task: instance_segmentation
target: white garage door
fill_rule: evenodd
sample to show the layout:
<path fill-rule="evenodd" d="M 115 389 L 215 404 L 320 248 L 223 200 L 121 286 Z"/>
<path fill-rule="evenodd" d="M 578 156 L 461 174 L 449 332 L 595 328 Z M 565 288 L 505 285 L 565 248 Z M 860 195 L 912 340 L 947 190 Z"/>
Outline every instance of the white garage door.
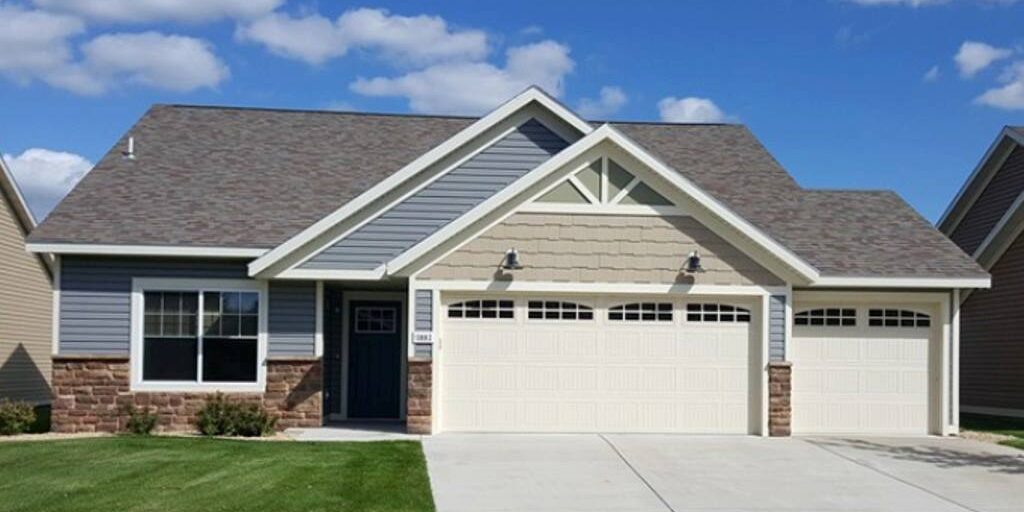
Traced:
<path fill-rule="evenodd" d="M 505 295 L 485 297 L 444 297 L 439 379 L 441 431 L 591 432 L 687 432 L 748 433 L 749 355 L 758 319 L 751 304 L 733 300 L 679 300 L 626 297 L 615 299 L 591 297 L 559 298 Z"/>
<path fill-rule="evenodd" d="M 918 308 L 885 306 L 838 306 L 830 304 L 795 308 L 793 337 L 790 349 L 793 366 L 792 381 L 792 428 L 794 433 L 836 433 L 927 434 L 929 425 L 929 379 L 930 353 L 938 330 L 930 314 Z"/>

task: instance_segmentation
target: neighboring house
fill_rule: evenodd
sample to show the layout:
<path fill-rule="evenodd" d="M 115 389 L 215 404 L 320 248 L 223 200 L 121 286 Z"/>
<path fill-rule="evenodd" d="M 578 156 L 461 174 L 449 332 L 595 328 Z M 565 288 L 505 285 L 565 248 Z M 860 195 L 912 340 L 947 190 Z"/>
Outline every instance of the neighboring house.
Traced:
<path fill-rule="evenodd" d="M 313 426 L 332 420 L 403 419 L 414 432 L 471 431 L 767 433 L 951 433 L 957 429 L 955 331 L 959 290 L 989 286 L 989 275 L 892 192 L 814 191 L 800 188 L 744 126 L 588 122 L 533 87 L 481 118 L 173 106 L 153 106 L 30 237 L 31 250 L 59 256 L 59 323 L 54 424 L 61 431 L 117 429 L 120 403 L 155 406 L 165 428 L 187 429 L 197 407 L 215 391 L 259 402 L 281 417 L 280 427 Z"/>
<path fill-rule="evenodd" d="M 52 321 L 53 297 L 49 256 L 29 253 L 26 249 L 26 238 L 35 226 L 35 221 L 15 182 L 12 174 L 0 157 L 0 398 L 30 402 L 37 405 L 49 404 L 52 397 L 50 381 L 53 348 Z"/>
<path fill-rule="evenodd" d="M 961 370 L 960 401 L 965 412 L 1005 415 L 1024 417 L 1024 315 L 1020 309 L 1024 296 L 1024 212 L 1024 127 L 1005 127 L 957 195 L 938 224 L 939 228 L 992 275 L 992 288 L 962 295 L 960 331 L 961 337 Z"/>

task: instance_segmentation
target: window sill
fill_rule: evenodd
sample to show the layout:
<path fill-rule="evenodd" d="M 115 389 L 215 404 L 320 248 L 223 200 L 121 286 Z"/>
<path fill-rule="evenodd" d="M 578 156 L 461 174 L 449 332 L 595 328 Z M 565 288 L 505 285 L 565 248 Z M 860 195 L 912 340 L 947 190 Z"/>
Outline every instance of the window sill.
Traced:
<path fill-rule="evenodd" d="M 180 393 L 196 392 L 201 393 L 264 393 L 266 387 L 264 383 L 257 382 L 253 383 L 200 383 L 184 381 L 179 382 L 171 381 L 160 381 L 158 382 L 134 382 L 131 387 L 131 392 L 157 392 Z"/>

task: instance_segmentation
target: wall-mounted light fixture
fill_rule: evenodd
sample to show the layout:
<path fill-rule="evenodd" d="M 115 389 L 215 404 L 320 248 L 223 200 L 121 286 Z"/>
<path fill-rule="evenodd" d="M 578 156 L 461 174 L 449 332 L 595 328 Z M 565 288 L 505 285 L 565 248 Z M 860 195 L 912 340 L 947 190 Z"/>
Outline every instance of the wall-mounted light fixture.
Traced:
<path fill-rule="evenodd" d="M 522 267 L 517 249 L 511 248 L 506 252 L 502 262 L 501 268 L 507 270 L 512 270 L 521 269 Z"/>
<path fill-rule="evenodd" d="M 701 258 L 698 251 L 694 249 L 688 256 L 685 261 L 684 267 L 685 271 L 693 273 L 700 272 L 704 270 L 701 264 Z"/>

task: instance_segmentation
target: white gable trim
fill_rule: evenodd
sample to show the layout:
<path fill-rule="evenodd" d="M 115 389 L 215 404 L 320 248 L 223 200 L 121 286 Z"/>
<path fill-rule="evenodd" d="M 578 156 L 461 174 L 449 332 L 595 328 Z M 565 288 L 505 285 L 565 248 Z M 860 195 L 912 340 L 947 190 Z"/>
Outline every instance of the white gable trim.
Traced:
<path fill-rule="evenodd" d="M 964 217 L 987 187 L 992 178 L 997 174 L 1016 145 L 1024 146 L 1024 138 L 1014 130 L 1004 127 L 997 138 L 990 146 L 980 161 L 971 173 L 945 211 L 936 226 L 944 233 L 948 235 L 953 233 Z M 976 188 L 968 195 L 968 191 L 974 184 L 978 181 Z M 1009 145 L 1003 144 L 1010 141 Z"/>
<path fill-rule="evenodd" d="M 1024 211 L 1022 207 L 1024 203 L 1024 191 L 1014 201 L 971 256 L 986 270 L 990 270 L 1015 241 L 1024 229 Z"/>
<path fill-rule="evenodd" d="M 435 163 L 514 113 L 533 102 L 542 105 L 564 121 L 584 134 L 590 133 L 593 129 L 588 123 L 538 88 L 530 87 L 525 91 L 497 108 L 444 142 L 419 157 L 398 171 L 293 237 L 249 264 L 249 275 L 254 276 L 276 263 L 330 229 L 338 223 L 359 211 L 386 193 Z"/>
<path fill-rule="evenodd" d="M 545 177 L 567 165 L 602 142 L 609 141 L 618 146 L 677 188 L 743 234 L 758 245 L 778 258 L 811 283 L 820 277 L 816 269 L 705 192 L 690 181 L 655 158 L 646 151 L 606 123 L 476 207 L 462 217 L 447 225 L 404 253 L 388 262 L 386 266 L 388 275 L 401 272 L 428 252 L 535 184 Z"/>
<path fill-rule="evenodd" d="M 187 246 L 135 245 L 95 244 L 51 243 L 31 243 L 26 245 L 28 251 L 36 253 L 124 256 L 169 256 L 235 258 L 253 258 L 258 257 L 266 253 L 267 249 L 251 248 Z"/>
<path fill-rule="evenodd" d="M 829 277 L 825 276 L 818 279 L 810 286 L 818 288 L 828 287 L 833 288 L 918 288 L 941 289 L 976 288 L 988 288 L 992 285 L 990 278 L 941 278 L 919 277 L 855 277 L 837 276 Z"/>

